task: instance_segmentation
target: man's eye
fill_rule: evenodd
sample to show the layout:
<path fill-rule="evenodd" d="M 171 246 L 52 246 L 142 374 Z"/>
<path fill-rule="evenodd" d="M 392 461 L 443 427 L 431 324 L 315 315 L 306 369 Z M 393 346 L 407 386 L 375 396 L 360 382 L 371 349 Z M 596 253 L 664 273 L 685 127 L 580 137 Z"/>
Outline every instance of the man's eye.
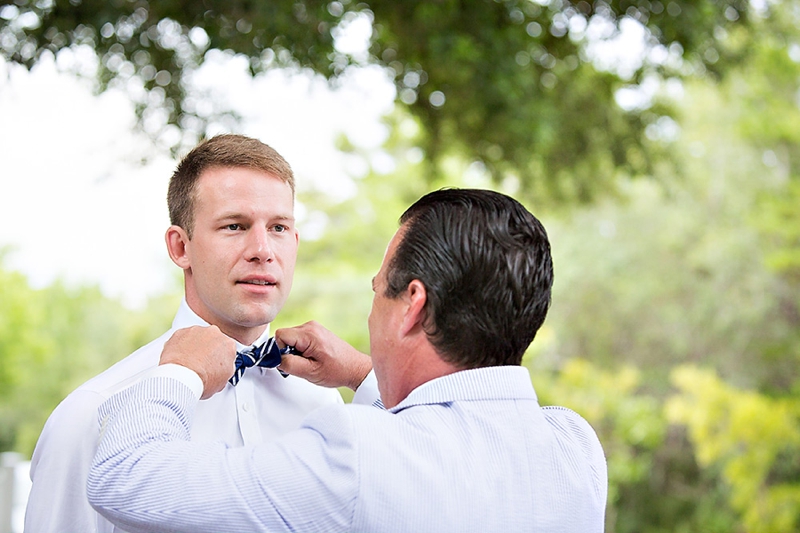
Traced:
<path fill-rule="evenodd" d="M 273 231 L 277 232 L 275 233 L 280 233 L 284 232 L 288 230 L 287 226 L 278 224 L 273 227 Z"/>
<path fill-rule="evenodd" d="M 230 224 L 226 226 L 226 229 L 233 231 L 236 231 L 242 228 L 240 224 L 237 224 L 233 223 L 235 224 Z"/>

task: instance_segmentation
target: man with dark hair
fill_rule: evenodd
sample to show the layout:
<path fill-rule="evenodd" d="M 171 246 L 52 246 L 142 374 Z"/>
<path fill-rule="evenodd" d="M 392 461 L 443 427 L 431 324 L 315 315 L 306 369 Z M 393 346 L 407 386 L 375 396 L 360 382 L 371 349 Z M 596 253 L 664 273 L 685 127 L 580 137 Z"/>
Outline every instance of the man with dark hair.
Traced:
<path fill-rule="evenodd" d="M 405 212 L 400 221 L 404 228 L 404 235 L 390 264 L 386 297 L 396 298 L 405 291 L 411 281 L 418 278 L 425 286 L 428 294 L 425 326 L 431 342 L 444 359 L 463 369 L 502 365 L 520 365 L 524 353 L 542 324 L 549 309 L 553 272 L 548 239 L 542 224 L 521 206 L 501 195 L 467 190 L 447 190 L 435 195 L 425 196 Z"/>
<path fill-rule="evenodd" d="M 97 408 L 105 399 L 149 369 L 157 366 L 164 343 L 176 330 L 195 325 L 215 325 L 245 355 L 268 351 L 261 346 L 269 346 L 269 325 L 285 303 L 291 288 L 299 239 L 294 220 L 294 176 L 288 163 L 274 149 L 255 139 L 239 135 L 220 135 L 198 145 L 179 163 L 168 185 L 168 203 L 171 225 L 166 232 L 168 255 L 184 272 L 185 297 L 169 331 L 78 388 L 57 407 L 47 421 L 33 455 L 31 466 L 32 486 L 25 519 L 26 533 L 82 533 L 120 531 L 92 509 L 86 497 L 86 479 L 99 436 Z M 297 428 L 307 413 L 323 405 L 343 403 L 337 391 L 316 386 L 296 377 L 284 378 L 276 369 L 263 367 L 232 370 L 224 390 L 197 408 L 190 439 L 200 442 L 217 441 L 231 447 L 260 444 Z"/>
<path fill-rule="evenodd" d="M 221 445 L 187 442 L 199 400 L 223 388 L 234 361 L 232 342 L 214 328 L 193 328 L 177 332 L 165 345 L 159 366 L 137 383 L 110 398 L 99 410 L 103 435 L 87 482 L 89 502 L 112 522 L 132 531 L 356 531 L 373 532 L 446 531 L 590 533 L 603 531 L 608 477 L 602 448 L 591 426 L 568 408 L 540 408 L 527 370 L 520 366 L 522 356 L 544 319 L 550 302 L 552 271 L 549 242 L 541 224 L 513 198 L 491 191 L 448 189 L 428 194 L 407 210 L 373 281 L 374 299 L 369 319 L 370 349 L 384 410 L 362 405 L 326 406 L 308 416 L 300 429 L 270 443 L 233 449 Z M 304 351 L 303 357 L 285 357 L 280 368 L 328 385 L 358 385 L 364 377 L 362 355 L 315 323 L 275 332 L 281 340 Z"/>

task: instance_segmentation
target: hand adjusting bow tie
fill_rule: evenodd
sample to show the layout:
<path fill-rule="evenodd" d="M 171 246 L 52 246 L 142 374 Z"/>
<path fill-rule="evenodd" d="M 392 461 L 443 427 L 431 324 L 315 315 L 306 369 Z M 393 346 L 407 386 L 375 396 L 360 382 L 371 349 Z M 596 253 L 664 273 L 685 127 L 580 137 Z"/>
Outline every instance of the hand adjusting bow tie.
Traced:
<path fill-rule="evenodd" d="M 269 339 L 259 346 L 254 346 L 237 353 L 235 364 L 235 371 L 233 376 L 228 381 L 235 386 L 239 381 L 247 368 L 254 366 L 274 368 L 281 364 L 282 354 L 293 354 L 300 355 L 301 353 L 292 346 L 287 346 L 283 349 L 279 348 L 274 337 L 270 337 Z M 285 378 L 289 374 L 281 373 Z"/>

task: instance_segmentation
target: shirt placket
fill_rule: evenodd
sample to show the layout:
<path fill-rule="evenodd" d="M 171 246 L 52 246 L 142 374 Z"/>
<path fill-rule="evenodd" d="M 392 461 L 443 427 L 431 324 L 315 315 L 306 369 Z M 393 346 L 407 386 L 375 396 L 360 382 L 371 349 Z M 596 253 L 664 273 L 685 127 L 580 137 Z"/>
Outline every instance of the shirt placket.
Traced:
<path fill-rule="evenodd" d="M 257 417 L 254 389 L 254 384 L 252 378 L 245 375 L 239 382 L 234 389 L 235 393 L 237 414 L 240 432 L 245 446 L 260 444 L 263 440 Z M 257 369 L 250 369 L 251 372 L 257 372 Z"/>

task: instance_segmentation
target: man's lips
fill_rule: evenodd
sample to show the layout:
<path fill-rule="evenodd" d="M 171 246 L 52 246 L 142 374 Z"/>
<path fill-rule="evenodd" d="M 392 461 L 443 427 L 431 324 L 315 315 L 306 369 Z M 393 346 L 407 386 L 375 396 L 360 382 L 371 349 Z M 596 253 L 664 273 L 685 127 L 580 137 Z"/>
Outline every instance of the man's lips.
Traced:
<path fill-rule="evenodd" d="M 247 278 L 239 280 L 235 283 L 238 284 L 245 285 L 256 288 L 257 287 L 269 287 L 277 285 L 277 281 L 275 278 L 267 277 L 254 277 L 252 278 Z"/>

